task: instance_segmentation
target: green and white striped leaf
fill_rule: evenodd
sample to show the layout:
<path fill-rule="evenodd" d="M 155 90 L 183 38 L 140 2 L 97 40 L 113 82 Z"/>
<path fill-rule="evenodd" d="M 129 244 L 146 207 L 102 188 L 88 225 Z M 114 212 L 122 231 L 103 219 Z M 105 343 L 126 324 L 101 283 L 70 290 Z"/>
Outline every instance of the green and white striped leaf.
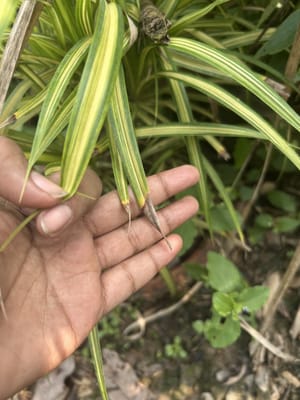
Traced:
<path fill-rule="evenodd" d="M 80 183 L 88 165 L 109 107 L 111 95 L 113 90 L 119 69 L 122 55 L 123 31 L 123 17 L 122 12 L 118 5 L 114 2 L 107 4 L 104 0 L 100 0 L 94 34 L 80 82 L 66 137 L 63 154 L 62 165 L 62 185 L 70 197 L 75 193 Z"/>
<path fill-rule="evenodd" d="M 261 100 L 280 116 L 284 120 L 294 127 L 298 131 L 300 131 L 300 117 L 273 89 L 264 82 L 258 79 L 254 73 L 243 64 L 239 63 L 236 58 L 232 58 L 222 51 L 215 49 L 205 44 L 194 41 L 195 40 L 180 38 L 171 38 L 168 48 L 177 52 L 186 54 L 195 58 L 202 62 L 205 62 L 219 70 L 247 89 Z"/>
<path fill-rule="evenodd" d="M 232 95 L 224 89 L 206 80 L 187 74 L 170 72 L 166 72 L 159 75 L 178 80 L 196 89 L 219 102 L 234 112 L 260 132 L 262 133 L 262 139 L 267 139 L 283 153 L 296 167 L 300 169 L 300 159 L 298 155 L 285 139 L 268 123 L 253 110 L 239 99 Z"/>
<path fill-rule="evenodd" d="M 108 114 L 108 120 L 111 137 L 110 140 L 115 142 L 123 167 L 130 185 L 133 191 L 139 206 L 143 211 L 147 218 L 166 240 L 169 247 L 170 245 L 161 229 L 159 220 L 149 194 L 149 189 L 141 158 L 133 125 L 128 99 L 123 68 L 121 67 L 114 91 L 111 101 L 111 107 Z"/>
<path fill-rule="evenodd" d="M 58 117 L 55 113 L 61 104 L 62 99 L 65 94 L 68 85 L 71 79 L 86 56 L 90 43 L 90 39 L 85 38 L 77 43 L 74 47 L 69 50 L 59 66 L 48 86 L 40 113 L 31 153 L 28 165 L 28 174 L 40 156 L 60 132 L 59 130 L 53 128 L 53 124 L 58 125 Z M 65 113 L 65 103 L 61 108 L 63 116 Z M 71 101 L 67 98 L 67 105 Z M 70 94 L 74 99 L 74 93 Z M 64 126 L 67 124 L 68 120 L 66 120 Z"/>

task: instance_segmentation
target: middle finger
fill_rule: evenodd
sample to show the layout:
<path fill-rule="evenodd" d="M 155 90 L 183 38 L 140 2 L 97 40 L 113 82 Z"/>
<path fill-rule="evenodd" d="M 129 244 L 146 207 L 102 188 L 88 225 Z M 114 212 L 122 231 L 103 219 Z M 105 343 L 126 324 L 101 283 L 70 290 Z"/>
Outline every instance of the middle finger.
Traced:
<path fill-rule="evenodd" d="M 161 239 L 161 235 L 144 216 L 133 221 L 128 230 L 128 224 L 122 226 L 115 230 L 95 239 L 95 244 L 100 264 L 102 268 L 108 268 L 113 266 L 150 246 Z M 158 215 L 161 224 L 162 230 L 166 235 L 176 228 L 196 213 L 198 209 L 198 204 L 195 198 L 188 196 L 158 211 Z"/>

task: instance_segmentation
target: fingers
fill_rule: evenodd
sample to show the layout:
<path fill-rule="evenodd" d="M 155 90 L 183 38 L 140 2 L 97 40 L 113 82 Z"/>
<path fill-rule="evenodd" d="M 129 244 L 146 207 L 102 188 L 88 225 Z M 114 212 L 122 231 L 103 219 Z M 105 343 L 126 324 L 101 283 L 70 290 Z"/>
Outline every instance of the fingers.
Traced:
<path fill-rule="evenodd" d="M 53 236 L 57 235 L 65 229 L 72 223 L 76 221 L 88 212 L 100 195 L 102 190 L 102 185 L 100 180 L 96 173 L 90 169 L 88 169 L 78 189 L 79 194 L 76 195 L 69 200 L 54 207 L 41 212 L 37 218 L 36 223 L 37 228 L 40 233 L 47 236 Z"/>
<path fill-rule="evenodd" d="M 99 261 L 102 268 L 107 268 L 113 266 L 150 246 L 161 239 L 161 235 L 150 223 L 146 218 L 139 218 L 132 222 L 128 231 L 128 225 L 124 225 L 119 228 L 100 237 L 95 240 L 96 247 Z M 198 203 L 194 198 L 189 196 L 182 199 L 160 210 L 158 214 L 163 232 L 167 234 L 172 231 L 191 217 L 198 212 Z"/>
<path fill-rule="evenodd" d="M 62 198 L 65 194 L 62 188 L 36 172 L 32 172 L 26 186 L 21 203 L 19 201 L 23 186 L 27 168 L 27 162 L 21 150 L 16 143 L 5 137 L 0 137 L 0 164 L 2 167 L 0 170 L 0 196 L 21 207 L 36 208 L 43 208 L 50 207 L 58 203 L 60 198 Z"/>
<path fill-rule="evenodd" d="M 162 172 L 149 178 L 148 182 L 150 189 L 150 193 L 152 201 L 156 205 L 166 200 L 170 197 L 187 188 L 197 183 L 199 176 L 198 170 L 190 165 L 185 165 L 166 171 Z M 111 192 L 101 197 L 93 209 L 85 218 L 86 223 L 94 236 L 100 236 L 115 229 L 128 221 L 128 215 L 122 206 L 116 192 Z M 142 212 L 141 211 L 133 200 L 131 203 L 131 208 L 132 218 L 133 218 Z"/>
<path fill-rule="evenodd" d="M 80 192 L 91 197 L 89 198 L 78 195 L 66 202 L 62 203 L 64 197 L 67 193 L 55 182 L 59 180 L 53 177 L 47 178 L 35 171 L 31 172 L 30 176 L 25 188 L 21 201 L 19 201 L 22 191 L 26 174 L 27 166 L 27 162 L 19 146 L 14 142 L 4 137 L 0 137 L 0 165 L 4 166 L 0 171 L 0 196 L 14 204 L 25 209 L 47 209 L 39 214 L 36 220 L 36 225 L 39 232 L 44 235 L 52 236 L 59 233 L 63 229 L 67 227 L 71 222 L 76 220 L 85 213 L 94 203 L 91 198 L 97 199 L 100 195 L 102 188 L 100 180 L 94 172 L 90 170 L 87 171 L 79 189 Z"/>
<path fill-rule="evenodd" d="M 170 235 L 168 239 L 172 247 L 171 252 L 170 250 L 164 241 L 160 241 L 148 249 L 112 268 L 105 271 L 102 276 L 102 281 L 104 297 L 105 301 L 101 310 L 103 315 L 107 313 L 120 303 L 124 301 L 131 295 L 142 287 L 155 276 L 158 271 L 172 260 L 180 250 L 182 245 L 182 239 L 177 235 Z"/>

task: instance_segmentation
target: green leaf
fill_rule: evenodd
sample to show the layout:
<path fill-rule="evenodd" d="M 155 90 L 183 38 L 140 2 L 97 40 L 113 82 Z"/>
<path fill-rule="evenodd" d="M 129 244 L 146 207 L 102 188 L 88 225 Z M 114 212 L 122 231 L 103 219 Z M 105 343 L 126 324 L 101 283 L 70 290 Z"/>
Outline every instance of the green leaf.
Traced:
<path fill-rule="evenodd" d="M 223 256 L 217 253 L 213 252 L 209 252 L 208 255 L 207 267 L 208 271 L 208 282 L 211 287 L 216 290 L 224 292 L 230 292 L 235 290 L 239 288 L 243 283 L 242 278 L 238 270 L 235 265 Z"/>
<path fill-rule="evenodd" d="M 204 331 L 205 327 L 204 322 L 200 320 L 197 320 L 192 323 L 193 330 L 194 329 L 198 334 L 202 334 Z"/>
<path fill-rule="evenodd" d="M 192 245 L 196 237 L 198 232 L 194 222 L 193 219 L 190 219 L 184 223 L 173 232 L 178 234 L 182 237 L 183 241 L 183 246 L 179 254 L 180 255 L 184 254 Z"/>
<path fill-rule="evenodd" d="M 62 186 L 68 193 L 69 198 L 75 194 L 88 165 L 96 144 L 99 134 L 104 122 L 110 103 L 110 99 L 119 70 L 122 55 L 123 33 L 123 17 L 122 12 L 118 5 L 114 2 L 106 4 L 105 0 L 101 0 L 97 14 L 94 33 L 86 62 L 79 85 L 78 91 L 69 124 L 64 147 L 62 162 Z"/>
<path fill-rule="evenodd" d="M 199 77 L 185 73 L 179 73 L 169 71 L 158 75 L 173 79 L 179 80 L 214 99 L 225 107 L 230 109 L 246 121 L 256 129 L 262 133 L 262 140 L 268 140 L 272 143 L 299 169 L 300 169 L 300 158 L 296 152 L 284 138 L 266 121 L 254 110 L 220 86 Z M 300 131 L 300 118 L 280 97 L 280 100 L 277 99 L 278 95 L 270 89 L 266 90 L 267 94 L 259 92 L 255 85 L 256 95 L 260 97 L 288 122 L 293 125 L 296 129 Z M 260 82 L 251 72 L 245 71 L 245 80 L 248 76 L 248 80 L 254 79 L 256 83 Z M 283 116 L 282 107 L 288 113 Z M 269 96 L 273 96 L 275 101 L 270 101 Z M 246 87 L 253 90 L 253 88 L 245 84 Z M 280 103 L 280 110 L 277 103 Z M 231 60 L 230 65 L 234 65 Z M 239 83 L 244 83 L 244 79 L 243 81 Z"/>
<path fill-rule="evenodd" d="M 211 214 L 211 222 L 213 230 L 219 232 L 223 232 L 221 233 L 233 231 L 235 228 L 231 217 L 227 207 L 226 207 L 224 203 L 221 203 L 211 208 L 210 212 Z"/>
<path fill-rule="evenodd" d="M 206 281 L 207 279 L 207 272 L 205 268 L 199 264 L 197 263 L 184 263 L 184 268 L 189 276 L 197 281 Z"/>
<path fill-rule="evenodd" d="M 229 317 L 223 322 L 221 318 L 216 319 L 216 318 L 205 322 L 204 327 L 204 334 L 206 338 L 214 348 L 223 348 L 228 346 L 235 342 L 239 337 L 241 333 L 241 328 L 238 320 L 234 320 L 230 317 Z"/>
<path fill-rule="evenodd" d="M 285 19 L 281 25 L 279 25 L 275 32 L 269 39 L 260 49 L 255 56 L 260 57 L 278 53 L 282 51 L 286 51 L 292 44 L 299 25 L 300 15 L 300 8 L 292 13 Z"/>
<path fill-rule="evenodd" d="M 231 295 L 226 293 L 218 292 L 217 292 L 213 294 L 212 301 L 213 307 L 216 312 L 221 316 L 226 317 L 230 315 L 234 310 L 235 303 Z"/>
<path fill-rule="evenodd" d="M 284 217 L 279 217 L 274 220 L 274 230 L 279 233 L 290 232 L 294 231 L 296 229 L 300 226 L 300 217 L 296 218 L 285 217 L 283 216 Z"/>
<path fill-rule="evenodd" d="M 254 312 L 261 308 L 266 302 L 268 298 L 269 294 L 269 290 L 267 287 L 261 286 L 256 286 L 252 287 L 249 287 L 242 290 L 242 291 L 237 298 L 237 300 L 243 307 L 247 307 L 248 311 L 250 312 Z"/>
<path fill-rule="evenodd" d="M 273 224 L 273 218 L 270 214 L 262 213 L 263 214 L 259 214 L 255 219 L 255 224 L 260 227 L 267 229 L 272 228 Z"/>
<path fill-rule="evenodd" d="M 88 338 L 89 344 L 89 348 L 91 353 L 97 379 L 97 380 L 101 394 L 103 400 L 109 400 L 108 394 L 106 389 L 104 373 L 103 369 L 103 365 L 102 352 L 99 339 L 98 336 L 98 330 L 97 325 L 95 325 L 89 334 Z"/>
<path fill-rule="evenodd" d="M 272 192 L 268 193 L 267 197 L 269 202 L 275 207 L 280 209 L 284 211 L 293 213 L 296 212 L 298 203 L 295 197 L 280 190 L 273 190 Z"/>

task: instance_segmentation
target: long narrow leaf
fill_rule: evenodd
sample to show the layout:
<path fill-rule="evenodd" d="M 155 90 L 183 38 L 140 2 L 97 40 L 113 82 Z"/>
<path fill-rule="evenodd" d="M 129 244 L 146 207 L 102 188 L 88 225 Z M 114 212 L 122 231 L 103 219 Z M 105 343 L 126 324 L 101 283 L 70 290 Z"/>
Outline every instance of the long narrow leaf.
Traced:
<path fill-rule="evenodd" d="M 259 80 L 253 72 L 244 65 L 238 62 L 236 58 L 234 59 L 223 52 L 215 49 L 209 46 L 190 39 L 176 38 L 171 38 L 168 48 L 175 51 L 186 54 L 211 65 L 217 69 L 225 73 L 234 80 L 246 88 L 277 113 L 280 117 L 291 125 L 297 130 L 300 131 L 300 117 L 278 94 L 265 83 Z"/>
<path fill-rule="evenodd" d="M 154 126 L 148 126 L 136 128 L 136 133 L 137 137 L 143 138 L 150 137 L 162 137 L 191 136 L 203 136 L 210 135 L 214 136 L 235 137 L 244 137 L 260 139 L 264 139 L 261 134 L 257 131 L 253 129 L 242 126 L 237 125 L 233 125 L 195 122 L 184 124 L 185 123 L 162 124 Z"/>
<path fill-rule="evenodd" d="M 276 146 L 279 150 L 285 154 L 296 167 L 300 169 L 300 158 L 298 155 L 284 138 L 277 132 L 261 117 L 252 109 L 240 100 L 232 95 L 224 89 L 206 80 L 188 74 L 169 72 L 161 73 L 160 75 L 179 80 L 183 82 L 187 85 L 193 87 L 203 93 L 214 99 L 226 107 L 230 109 L 255 128 L 262 133 L 262 139 L 266 138 Z"/>
<path fill-rule="evenodd" d="M 106 5 L 105 0 L 100 1 L 94 34 L 87 59 L 79 86 L 78 92 L 66 136 L 62 162 L 62 185 L 71 197 L 75 193 L 81 181 L 89 162 L 107 113 L 109 107 L 111 95 L 119 69 L 122 53 L 123 31 L 123 18 L 121 10 L 117 4 L 112 2 Z"/>
<path fill-rule="evenodd" d="M 149 194 L 149 189 L 138 146 L 134 129 L 128 101 L 123 68 L 121 66 L 120 71 L 115 87 L 111 102 L 111 107 L 108 116 L 108 120 L 112 134 L 111 140 L 114 140 L 117 148 L 128 180 L 136 198 L 139 207 L 143 209 L 144 214 L 153 225 L 161 234 L 165 238 L 168 245 L 170 247 L 169 243 L 161 229 L 159 220 Z"/>
<path fill-rule="evenodd" d="M 53 116 L 59 105 L 67 87 L 73 75 L 76 71 L 83 60 L 88 50 L 90 40 L 85 38 L 86 39 L 80 41 L 68 52 L 63 60 L 60 64 L 47 89 L 47 93 L 40 112 L 39 119 L 35 135 L 31 153 L 28 165 L 28 174 L 35 163 L 40 156 L 55 137 L 51 128 L 53 124 Z M 56 116 L 55 123 L 57 118 Z"/>
<path fill-rule="evenodd" d="M 121 68 L 116 84 L 111 103 L 111 107 L 109 111 L 108 118 L 112 134 L 120 155 L 127 176 L 138 203 L 141 208 L 144 207 L 146 199 L 149 194 L 149 190 L 135 135 L 134 129 L 131 117 L 125 84 L 123 69 Z"/>

